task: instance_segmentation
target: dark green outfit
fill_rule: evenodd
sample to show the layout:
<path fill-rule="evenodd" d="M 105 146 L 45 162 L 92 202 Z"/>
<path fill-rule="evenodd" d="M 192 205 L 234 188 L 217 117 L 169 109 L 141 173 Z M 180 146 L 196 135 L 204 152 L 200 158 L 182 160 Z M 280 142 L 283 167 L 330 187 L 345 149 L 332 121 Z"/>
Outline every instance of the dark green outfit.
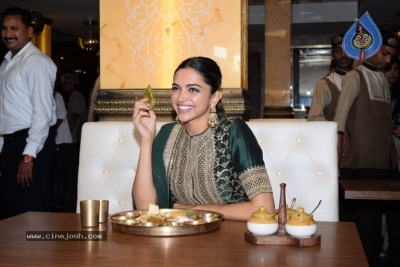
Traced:
<path fill-rule="evenodd" d="M 184 125 L 174 123 L 166 124 L 161 128 L 154 141 L 152 155 L 153 181 L 156 189 L 158 205 L 162 208 L 172 208 L 174 203 L 194 205 L 199 204 L 228 204 L 245 202 L 262 193 L 272 192 L 271 186 L 263 160 L 262 151 L 252 131 L 244 121 L 239 119 L 220 116 L 218 125 L 214 128 L 208 128 L 201 134 L 192 137 L 186 133 Z"/>

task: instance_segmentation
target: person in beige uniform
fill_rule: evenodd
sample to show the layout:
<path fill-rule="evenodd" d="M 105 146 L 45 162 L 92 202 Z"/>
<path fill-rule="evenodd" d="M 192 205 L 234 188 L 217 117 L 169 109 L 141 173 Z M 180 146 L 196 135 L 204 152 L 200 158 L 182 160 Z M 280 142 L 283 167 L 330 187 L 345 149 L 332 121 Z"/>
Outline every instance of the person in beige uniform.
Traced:
<path fill-rule="evenodd" d="M 331 53 L 334 61 L 335 69 L 322 79 L 315 85 L 311 106 L 307 117 L 308 121 L 332 121 L 334 117 L 338 99 L 340 94 L 343 77 L 352 69 L 353 62 L 354 60 L 347 56 L 343 51 L 342 44 L 344 34 L 339 34 L 332 37 L 331 41 L 332 49 Z M 342 152 L 347 156 L 350 152 L 350 136 L 347 130 L 342 147 Z"/>
<path fill-rule="evenodd" d="M 312 101 L 308 117 L 308 121 L 332 121 L 334 117 L 337 103 L 340 94 L 342 79 L 352 68 L 353 60 L 344 53 L 342 46 L 343 34 L 339 34 L 332 37 L 331 41 L 332 47 L 332 52 L 331 52 L 334 62 L 335 67 L 333 71 L 316 83 L 314 90 Z"/>
<path fill-rule="evenodd" d="M 382 70 L 386 67 L 397 53 L 398 42 L 396 36 L 389 32 L 381 31 L 383 42 L 378 52 L 370 58 L 364 60 L 362 64 L 351 71 L 344 77 L 334 120 L 338 123 L 338 154 L 340 158 L 340 168 L 347 168 L 351 170 L 352 177 L 346 177 L 346 179 L 365 180 L 400 180 L 397 164 L 396 151 L 392 136 L 392 126 L 389 84 Z M 389 240 L 388 256 L 392 266 L 400 266 L 400 209 L 398 203 L 361 200 L 356 202 L 355 220 L 362 244 L 370 266 L 375 266 L 379 260 L 381 241 L 381 215 L 380 210 L 384 210 L 387 220 L 387 228 Z M 339 155 L 345 127 L 349 129 L 351 136 L 351 154 L 346 157 Z"/>

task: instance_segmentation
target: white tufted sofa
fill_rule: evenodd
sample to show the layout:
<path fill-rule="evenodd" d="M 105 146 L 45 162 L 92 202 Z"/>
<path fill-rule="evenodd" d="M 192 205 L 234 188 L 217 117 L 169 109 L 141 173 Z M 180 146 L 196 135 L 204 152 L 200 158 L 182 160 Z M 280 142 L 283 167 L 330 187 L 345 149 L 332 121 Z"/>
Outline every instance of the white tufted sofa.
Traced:
<path fill-rule="evenodd" d="M 293 197 L 297 198 L 296 207 L 301 206 L 307 211 L 311 211 L 322 198 L 322 203 L 314 214 L 314 218 L 319 221 L 338 221 L 338 175 L 336 150 L 337 142 L 337 125 L 333 122 L 307 122 L 286 120 L 274 122 L 248 122 L 263 151 L 264 160 L 273 188 L 276 207 L 279 203 L 280 189 L 280 183 L 286 183 L 286 199 L 289 206 Z M 139 137 L 131 122 L 108 122 L 85 123 L 82 132 L 78 181 L 78 199 L 77 212 L 80 212 L 79 201 L 85 199 L 108 199 L 110 203 L 109 214 L 133 209 L 133 203 L 131 195 L 131 188 L 134 180 L 139 154 Z M 158 129 L 166 122 L 157 122 Z"/>

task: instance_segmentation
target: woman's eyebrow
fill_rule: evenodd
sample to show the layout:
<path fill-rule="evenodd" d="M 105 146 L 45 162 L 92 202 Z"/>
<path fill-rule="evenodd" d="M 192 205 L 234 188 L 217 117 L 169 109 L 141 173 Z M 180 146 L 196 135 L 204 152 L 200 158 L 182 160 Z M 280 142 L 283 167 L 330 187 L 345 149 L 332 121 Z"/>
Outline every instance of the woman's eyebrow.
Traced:
<path fill-rule="evenodd" d="M 192 84 L 186 84 L 185 87 L 196 86 L 202 88 L 200 85 L 194 83 Z M 180 87 L 178 84 L 174 83 L 171 85 L 174 86 Z"/>

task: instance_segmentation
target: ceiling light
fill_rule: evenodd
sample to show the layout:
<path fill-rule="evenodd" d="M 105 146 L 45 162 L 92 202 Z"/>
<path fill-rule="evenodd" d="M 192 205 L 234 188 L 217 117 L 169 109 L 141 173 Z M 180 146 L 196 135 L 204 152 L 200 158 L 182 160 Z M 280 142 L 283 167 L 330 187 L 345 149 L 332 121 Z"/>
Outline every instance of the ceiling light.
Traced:
<path fill-rule="evenodd" d="M 41 33 L 43 30 L 45 25 L 45 21 L 44 16 L 40 13 L 36 11 L 30 11 L 32 19 L 31 23 L 33 28 L 33 32 L 36 34 L 37 33 Z"/>
<path fill-rule="evenodd" d="M 83 34 L 82 37 L 78 38 L 78 43 L 80 47 L 80 48 L 91 51 L 97 51 L 99 46 L 99 39 L 97 34 L 92 34 L 91 27 L 91 26 L 95 26 L 97 25 L 97 21 L 89 19 L 89 20 L 84 21 L 84 25 L 86 25 L 90 27 L 89 29 L 89 33 L 87 34 Z"/>

